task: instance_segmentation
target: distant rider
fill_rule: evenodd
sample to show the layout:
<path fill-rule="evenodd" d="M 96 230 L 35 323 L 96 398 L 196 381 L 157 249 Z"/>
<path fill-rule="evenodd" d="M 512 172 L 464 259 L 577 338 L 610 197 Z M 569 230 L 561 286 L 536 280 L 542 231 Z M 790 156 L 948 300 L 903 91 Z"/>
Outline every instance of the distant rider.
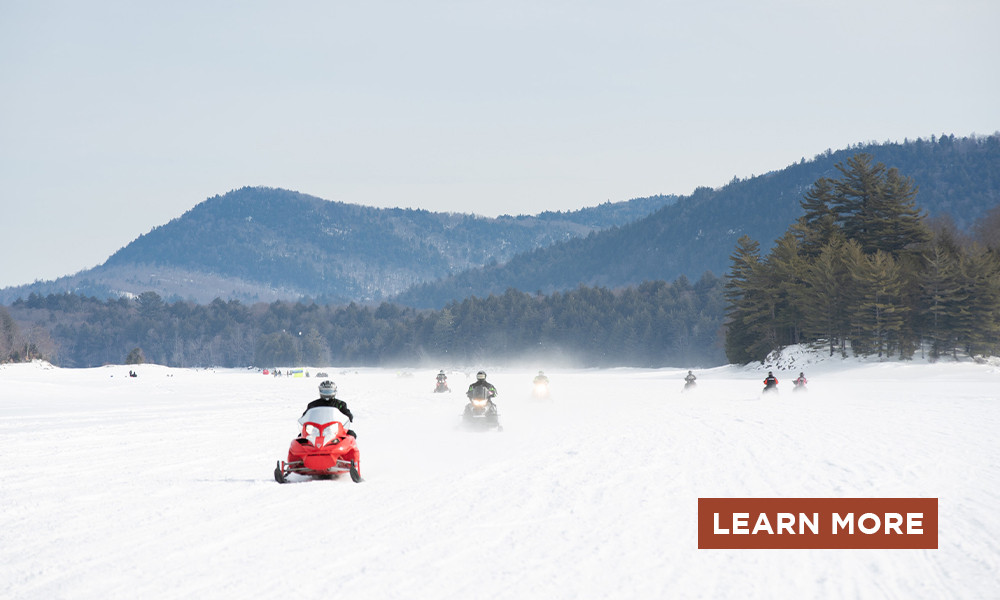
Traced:
<path fill-rule="evenodd" d="M 770 370 L 767 376 L 764 381 L 763 381 L 765 385 L 765 389 L 771 388 L 775 388 L 778 384 L 778 380 Z"/>
<path fill-rule="evenodd" d="M 807 380 L 804 376 L 804 372 L 800 372 L 798 378 L 794 380 L 793 384 L 794 382 L 795 387 L 800 387 L 804 386 L 807 382 Z"/>
<path fill-rule="evenodd" d="M 545 375 L 543 371 L 539 371 L 537 377 L 536 375 L 532 383 L 536 384 L 541 384 L 548 385 L 550 379 Z"/>
<path fill-rule="evenodd" d="M 447 375 L 446 375 L 444 370 L 440 370 L 436 377 L 437 382 L 440 384 L 445 384 L 447 381 Z"/>
<path fill-rule="evenodd" d="M 482 388 L 486 390 L 487 403 L 490 410 L 495 411 L 497 406 L 493 403 L 492 399 L 498 395 L 495 387 L 486 380 L 486 373 L 482 370 L 477 373 L 475 382 L 470 385 L 467 392 L 467 396 L 471 401 L 474 396 L 477 389 Z"/>
<path fill-rule="evenodd" d="M 686 386 L 693 386 L 697 378 L 690 369 L 684 379 Z"/>
<path fill-rule="evenodd" d="M 353 416 L 346 403 L 342 400 L 336 398 L 337 388 L 336 384 L 329 380 L 325 380 L 319 386 L 320 398 L 309 403 L 306 409 L 303 413 L 303 417 L 310 409 L 317 407 L 331 407 L 338 410 L 348 418 L 344 425 L 347 433 L 356 439 L 356 433 L 349 428 L 352 426 Z"/>

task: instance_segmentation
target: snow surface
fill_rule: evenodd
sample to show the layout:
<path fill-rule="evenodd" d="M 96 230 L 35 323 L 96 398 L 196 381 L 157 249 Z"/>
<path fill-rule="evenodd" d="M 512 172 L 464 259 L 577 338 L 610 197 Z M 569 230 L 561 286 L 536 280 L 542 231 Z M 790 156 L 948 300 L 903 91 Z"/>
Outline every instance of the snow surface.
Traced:
<path fill-rule="evenodd" d="M 765 370 L 730 366 L 698 371 L 698 389 L 682 394 L 684 369 L 552 370 L 552 403 L 531 399 L 532 369 L 490 369 L 505 431 L 476 433 L 455 430 L 472 373 L 450 372 L 451 394 L 432 394 L 436 369 L 405 372 L 376 369 L 328 369 L 354 414 L 365 482 L 311 481 L 279 485 L 271 477 L 276 461 L 284 457 L 306 403 L 316 397 L 317 378 L 273 378 L 252 371 L 173 369 L 143 364 L 137 378 L 127 378 L 128 366 L 60 370 L 42 363 L 0 366 L 0 594 L 2 598 L 628 598 L 1000 598 L 1000 464 L 995 436 L 1000 429 L 1000 364 L 825 361 L 806 354 L 781 359 L 779 397 L 763 399 L 759 394 Z M 698 497 L 939 497 L 939 550 L 697 550 Z M 805 364 L 809 393 L 793 395 L 790 383 Z"/>

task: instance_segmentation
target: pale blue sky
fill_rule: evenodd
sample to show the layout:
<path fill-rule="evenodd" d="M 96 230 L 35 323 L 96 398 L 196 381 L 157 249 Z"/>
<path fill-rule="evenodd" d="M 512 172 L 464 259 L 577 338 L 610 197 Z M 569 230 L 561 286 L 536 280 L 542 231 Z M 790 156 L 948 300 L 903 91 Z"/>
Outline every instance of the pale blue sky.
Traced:
<path fill-rule="evenodd" d="M 361 0 L 182 2 L 0 0 L 0 235 L 7 255 L 0 265 L 0 287 L 59 277 L 99 264 L 117 249 L 211 196 L 249 185 L 280 187 L 350 203 L 496 215 L 572 209 L 656 194 L 689 194 L 697 185 L 714 187 L 859 142 L 992 133 L 1000 129 L 1000 1 L 846 0 L 550 1 L 543 0 L 383 2 Z"/>

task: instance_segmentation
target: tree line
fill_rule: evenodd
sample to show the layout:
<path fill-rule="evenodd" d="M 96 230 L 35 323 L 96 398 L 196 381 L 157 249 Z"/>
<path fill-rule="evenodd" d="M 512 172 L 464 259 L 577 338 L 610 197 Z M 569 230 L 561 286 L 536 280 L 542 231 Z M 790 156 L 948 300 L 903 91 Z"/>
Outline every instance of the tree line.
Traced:
<path fill-rule="evenodd" d="M 925 350 L 934 358 L 949 354 L 997 354 L 1000 349 L 1000 205 L 989 210 L 972 226 L 972 236 L 963 233 L 945 216 L 932 221 L 916 206 L 917 187 L 911 179 L 861 153 L 836 166 L 840 178 L 819 177 L 800 201 L 804 214 L 780 237 L 767 255 L 762 257 L 759 243 L 748 236 L 740 237 L 730 258 L 731 268 L 725 280 L 726 314 L 725 353 L 730 362 L 741 363 L 764 360 L 770 352 L 791 344 L 807 343 L 828 347 L 830 353 L 908 357 Z"/>
<path fill-rule="evenodd" d="M 47 339 L 47 358 L 64 367 L 84 367 L 145 361 L 171 366 L 269 367 L 302 365 L 389 366 L 421 364 L 462 365 L 565 360 L 581 366 L 707 366 L 724 362 L 722 336 L 725 280 L 707 273 L 694 284 L 683 276 L 671 283 L 654 281 L 623 289 L 581 286 L 574 290 L 544 296 L 509 289 L 504 293 L 452 302 L 440 310 L 420 310 L 386 302 L 376 306 L 318 304 L 314 302 L 281 302 L 249 304 L 219 299 L 204 305 L 183 301 L 167 302 L 153 291 L 133 297 L 104 300 L 68 293 L 30 296 L 11 303 L 10 310 L 21 323 L 30 323 L 37 336 Z"/>
<path fill-rule="evenodd" d="M 0 364 L 14 362 L 25 362 L 46 357 L 43 348 L 52 347 L 43 343 L 48 340 L 46 335 L 33 338 L 34 328 L 30 328 L 27 332 L 22 330 L 4 307 L 0 305 Z"/>

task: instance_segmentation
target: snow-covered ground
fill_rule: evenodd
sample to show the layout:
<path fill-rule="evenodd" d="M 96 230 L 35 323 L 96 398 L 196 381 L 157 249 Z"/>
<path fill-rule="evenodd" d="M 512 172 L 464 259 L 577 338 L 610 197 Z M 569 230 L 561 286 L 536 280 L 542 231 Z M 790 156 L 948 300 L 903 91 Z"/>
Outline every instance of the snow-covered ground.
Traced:
<path fill-rule="evenodd" d="M 669 598 L 1000 598 L 1000 451 L 1000 368 L 997 364 L 820 362 L 785 359 L 778 397 L 759 397 L 765 370 L 725 367 L 698 371 L 698 390 L 682 394 L 682 369 L 552 370 L 552 403 L 530 399 L 532 370 L 492 369 L 489 378 L 498 388 L 504 433 L 472 433 L 456 430 L 471 373 L 450 372 L 453 394 L 432 394 L 435 370 L 327 370 L 355 413 L 365 483 L 353 484 L 349 478 L 278 485 L 271 476 L 277 460 L 284 458 L 305 404 L 316 397 L 317 378 L 277 378 L 240 370 L 185 370 L 143 365 L 137 378 L 127 378 L 128 367 L 62 370 L 42 364 L 0 366 L 0 598 L 27 598 Z M 939 550 L 697 550 L 697 498 L 703 497 L 939 497 Z M 792 394 L 790 383 L 802 367 L 811 381 L 807 394 Z"/>

